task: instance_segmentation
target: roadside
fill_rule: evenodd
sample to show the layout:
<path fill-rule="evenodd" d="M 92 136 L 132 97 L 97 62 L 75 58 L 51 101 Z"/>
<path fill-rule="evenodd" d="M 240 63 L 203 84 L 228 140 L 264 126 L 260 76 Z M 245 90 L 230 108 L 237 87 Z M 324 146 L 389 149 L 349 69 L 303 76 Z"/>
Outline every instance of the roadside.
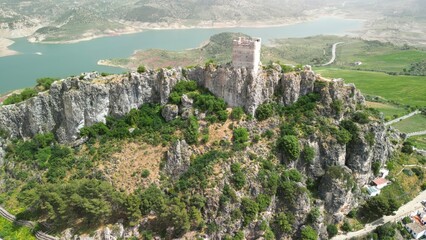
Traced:
<path fill-rule="evenodd" d="M 409 202 L 405 204 L 398 209 L 393 216 L 385 216 L 371 223 L 365 225 L 364 229 L 356 232 L 350 232 L 345 234 L 341 234 L 336 236 L 331 239 L 334 240 L 338 240 L 349 239 L 366 235 L 371 232 L 375 230 L 379 226 L 384 225 L 385 223 L 398 221 L 400 219 L 410 214 L 410 213 L 423 208 L 422 203 L 421 205 L 421 200 L 426 199 L 426 190 L 419 193 L 419 195 Z"/>

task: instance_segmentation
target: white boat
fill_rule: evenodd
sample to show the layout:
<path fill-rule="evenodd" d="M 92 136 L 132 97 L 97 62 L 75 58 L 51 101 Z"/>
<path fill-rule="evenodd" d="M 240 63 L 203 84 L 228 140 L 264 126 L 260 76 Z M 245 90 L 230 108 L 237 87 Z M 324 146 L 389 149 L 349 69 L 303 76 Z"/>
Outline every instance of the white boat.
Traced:
<path fill-rule="evenodd" d="M 42 55 L 42 52 L 35 52 L 36 55 Z"/>

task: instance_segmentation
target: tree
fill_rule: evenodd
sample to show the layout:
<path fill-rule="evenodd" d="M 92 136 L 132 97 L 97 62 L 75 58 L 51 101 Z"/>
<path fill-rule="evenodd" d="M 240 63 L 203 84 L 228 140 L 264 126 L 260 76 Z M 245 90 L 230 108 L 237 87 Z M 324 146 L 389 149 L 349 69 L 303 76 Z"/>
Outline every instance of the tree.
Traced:
<path fill-rule="evenodd" d="M 140 209 L 141 202 L 139 197 L 135 195 L 129 195 L 126 200 L 126 205 L 125 203 L 126 211 L 126 215 L 130 226 L 134 226 L 137 225 L 137 222 L 142 216 Z"/>
<path fill-rule="evenodd" d="M 331 238 L 337 235 L 338 231 L 337 226 L 334 224 L 329 224 L 327 227 L 327 232 L 329 236 L 329 238 Z"/>
<path fill-rule="evenodd" d="M 299 157 L 300 153 L 300 149 L 299 142 L 297 137 L 293 135 L 285 135 L 278 140 L 278 146 L 286 155 L 290 160 L 295 160 Z"/>
<path fill-rule="evenodd" d="M 196 117 L 193 116 L 188 119 L 188 127 L 184 133 L 186 142 L 189 144 L 196 144 L 198 143 L 199 133 L 199 125 L 198 121 Z"/>
<path fill-rule="evenodd" d="M 394 211 L 398 210 L 401 204 L 396 200 L 394 196 L 389 197 L 389 198 L 382 195 L 379 195 L 372 198 L 368 199 L 365 205 L 364 206 L 365 210 L 375 217 L 380 217 L 384 215 L 392 215 Z"/>
<path fill-rule="evenodd" d="M 348 232 L 352 231 L 352 227 L 348 221 L 344 221 L 343 226 L 342 224 L 341 228 L 343 231 Z"/>
<path fill-rule="evenodd" d="M 234 149 L 237 150 L 242 150 L 247 146 L 247 142 L 249 139 L 249 133 L 247 129 L 245 128 L 237 128 L 233 130 L 233 137 Z"/>
<path fill-rule="evenodd" d="M 146 67 L 142 65 L 141 65 L 137 68 L 137 72 L 139 73 L 143 73 L 146 72 Z"/>
<path fill-rule="evenodd" d="M 257 120 L 262 121 L 267 119 L 271 117 L 274 113 L 274 107 L 272 104 L 266 103 L 267 104 L 262 104 L 257 108 L 255 112 L 255 116 Z"/>
<path fill-rule="evenodd" d="M 304 240 L 316 240 L 318 239 L 318 235 L 316 231 L 310 226 L 307 226 L 303 228 L 301 232 L 301 239 Z"/>

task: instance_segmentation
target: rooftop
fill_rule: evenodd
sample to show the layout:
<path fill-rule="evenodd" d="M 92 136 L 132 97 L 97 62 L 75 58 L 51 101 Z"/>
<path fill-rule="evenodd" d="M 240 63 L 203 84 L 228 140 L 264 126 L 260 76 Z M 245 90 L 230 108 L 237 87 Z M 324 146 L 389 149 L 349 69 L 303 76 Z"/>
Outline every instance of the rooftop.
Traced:
<path fill-rule="evenodd" d="M 418 234 L 426 230 L 426 226 L 423 226 L 417 222 L 412 222 L 414 223 L 409 223 L 405 225 L 415 233 Z"/>
<path fill-rule="evenodd" d="M 383 178 L 378 178 L 374 180 L 373 179 L 373 183 L 378 186 L 380 185 L 387 184 L 389 181 Z"/>
<path fill-rule="evenodd" d="M 380 193 L 380 191 L 377 187 L 373 186 L 367 186 L 367 190 L 370 195 L 372 195 L 376 193 Z"/>

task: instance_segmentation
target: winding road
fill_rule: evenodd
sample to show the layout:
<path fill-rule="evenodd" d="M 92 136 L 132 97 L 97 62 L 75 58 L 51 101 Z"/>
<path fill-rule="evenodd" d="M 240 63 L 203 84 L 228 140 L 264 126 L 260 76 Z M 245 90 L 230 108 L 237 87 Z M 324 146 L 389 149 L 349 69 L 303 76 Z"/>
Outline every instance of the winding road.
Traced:
<path fill-rule="evenodd" d="M 400 207 L 393 216 L 385 216 L 371 223 L 365 225 L 364 229 L 360 230 L 356 232 L 350 232 L 346 234 L 341 234 L 336 236 L 331 239 L 336 240 L 351 239 L 351 238 L 364 236 L 376 229 L 377 227 L 389 222 L 394 222 L 406 216 L 415 211 L 423 208 L 421 201 L 422 200 L 426 199 L 426 190 L 419 193 L 419 195 L 409 202 Z"/>
<path fill-rule="evenodd" d="M 338 43 L 334 43 L 332 47 L 332 57 L 330 61 L 326 63 L 321 65 L 322 66 L 326 66 L 331 64 L 335 61 L 336 57 L 336 49 L 337 45 L 345 43 L 343 42 L 336 42 Z"/>

